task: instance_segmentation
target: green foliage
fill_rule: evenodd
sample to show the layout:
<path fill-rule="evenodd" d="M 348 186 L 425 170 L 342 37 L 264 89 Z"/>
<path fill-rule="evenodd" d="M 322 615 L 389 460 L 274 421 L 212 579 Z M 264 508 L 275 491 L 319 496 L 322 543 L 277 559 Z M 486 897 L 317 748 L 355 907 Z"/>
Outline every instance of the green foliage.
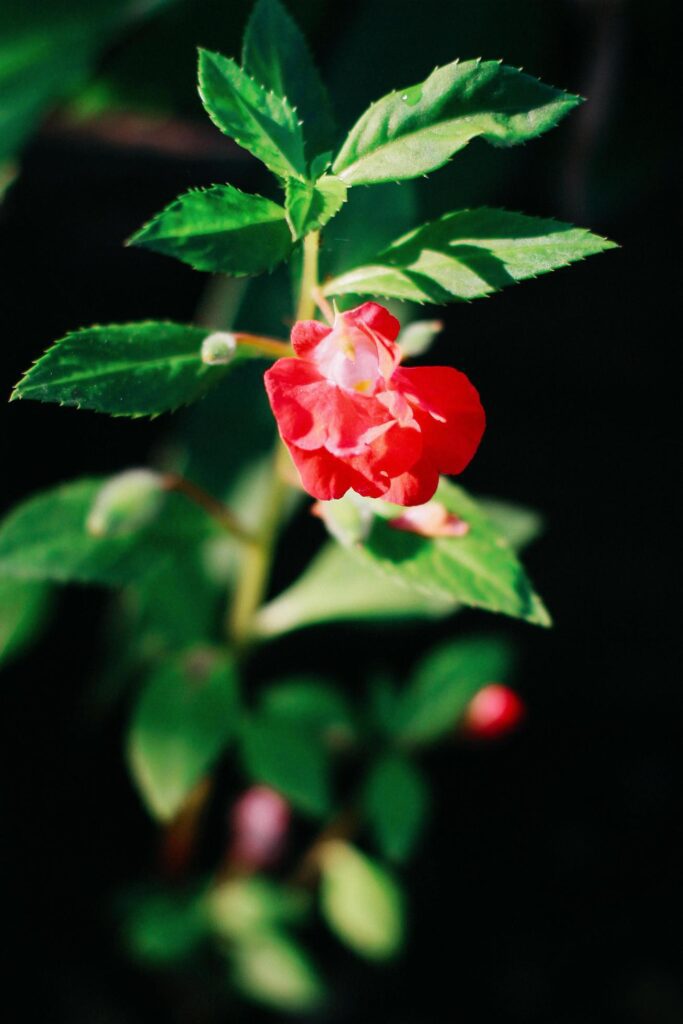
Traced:
<path fill-rule="evenodd" d="M 270 92 L 256 81 L 233 60 L 207 50 L 199 49 L 199 90 L 204 107 L 216 126 L 259 159 L 275 174 L 284 178 L 293 177 L 304 180 L 306 176 L 306 165 L 302 130 L 296 112 L 285 98 Z"/>
<path fill-rule="evenodd" d="M 96 479 L 82 479 L 33 496 L 10 513 L 0 525 L 0 576 L 10 576 L 28 580 L 93 583 L 116 586 L 136 581 L 173 560 L 179 543 L 188 532 L 196 534 L 204 528 L 204 515 L 185 506 L 180 498 L 169 496 L 160 522 L 133 534 L 98 537 L 88 532 L 86 522 L 104 481 Z"/>
<path fill-rule="evenodd" d="M 416 320 L 409 323 L 401 330 L 398 340 L 403 358 L 414 358 L 424 354 L 431 346 L 442 331 L 444 326 L 442 322 L 437 320 Z"/>
<path fill-rule="evenodd" d="M 513 661 L 511 648 L 502 639 L 495 637 L 475 637 L 446 644 L 429 653 L 419 664 L 409 684 L 399 696 L 393 715 L 393 732 L 398 741 L 409 745 L 426 744 L 438 739 L 454 727 L 472 697 L 485 685 L 491 682 L 503 682 L 509 677 Z"/>
<path fill-rule="evenodd" d="M 397 884 L 385 870 L 350 844 L 337 840 L 326 842 L 320 854 L 321 876 L 320 902 L 322 912 L 330 928 L 345 944 L 364 957 L 379 960 L 391 958 L 397 954 L 403 942 L 404 926 L 404 910 L 402 894 Z"/>
<path fill-rule="evenodd" d="M 121 928 L 124 944 L 134 959 L 156 968 L 184 963 L 192 956 L 206 939 L 208 932 L 207 923 L 200 892 L 154 889 L 146 889 L 128 894 L 122 907 Z"/>
<path fill-rule="evenodd" d="M 45 619 L 49 597 L 49 589 L 41 580 L 25 580 L 0 576 L 0 667 L 17 655 L 36 637 Z"/>
<path fill-rule="evenodd" d="M 291 723 L 294 728 L 300 726 L 310 730 L 331 745 L 342 744 L 354 735 L 353 717 L 347 702 L 341 693 L 328 683 L 314 678 L 294 677 L 283 680 L 268 687 L 261 697 L 261 708 L 269 715 Z"/>
<path fill-rule="evenodd" d="M 455 300 L 468 300 L 485 296 L 524 279 L 532 278 L 614 247 L 614 243 L 583 229 L 550 219 L 542 219 L 498 209 L 480 208 L 453 212 L 408 233 L 380 253 L 372 263 L 351 270 L 327 283 L 324 290 L 327 295 L 361 294 L 382 296 L 418 302 L 444 303 Z"/>
<path fill-rule="evenodd" d="M 441 618 L 458 610 L 464 601 L 454 593 L 434 592 L 412 585 L 386 573 L 370 559 L 363 559 L 355 544 L 362 540 L 373 520 L 372 504 L 360 499 L 345 499 L 323 504 L 326 527 L 341 544 L 331 543 L 325 546 L 290 587 L 261 608 L 254 621 L 257 636 L 270 637 L 308 626 L 336 621 L 397 621 L 409 618 Z M 504 502 L 479 499 L 476 504 L 486 517 L 490 528 L 515 550 L 531 542 L 540 531 L 540 518 L 530 510 Z M 464 538 L 452 538 L 460 544 Z M 362 510 L 368 514 L 364 520 Z"/>
<path fill-rule="evenodd" d="M 12 395 L 13 399 L 26 398 L 89 409 L 115 416 L 152 416 L 179 408 L 196 400 L 221 379 L 229 367 L 225 365 L 207 365 L 201 358 L 201 345 L 209 333 L 205 328 L 162 322 L 149 322 L 90 327 L 71 333 L 56 343 L 34 364 L 17 385 Z M 254 353 L 240 343 L 229 366 Z"/>
<path fill-rule="evenodd" d="M 245 193 L 229 185 L 215 185 L 205 189 L 196 189 L 180 195 L 129 239 L 131 244 L 177 258 L 198 270 L 242 276 L 268 271 L 288 256 L 292 243 L 283 207 L 265 198 Z"/>
<path fill-rule="evenodd" d="M 298 579 L 286 590 L 261 608 L 255 619 L 255 629 L 258 636 L 270 637 L 308 626 L 336 621 L 358 621 L 397 620 L 416 617 L 439 618 L 454 610 L 458 603 L 448 597 L 427 595 L 414 589 L 396 585 L 394 581 L 371 569 L 367 572 L 359 564 L 357 554 L 331 542 L 324 547 Z"/>
<path fill-rule="evenodd" d="M 263 876 L 237 877 L 221 883 L 211 889 L 206 895 L 206 912 L 212 928 L 219 937 L 232 941 L 239 941 L 256 933 L 298 923 L 306 916 L 310 903 L 308 894 L 300 890 L 285 886 Z"/>
<path fill-rule="evenodd" d="M 289 936 L 276 931 L 262 930 L 244 937 L 231 951 L 232 979 L 241 992 L 257 1001 L 286 1012 L 301 1013 L 313 1011 L 324 1002 L 325 992 L 322 982 L 313 964 L 300 945 Z"/>
<path fill-rule="evenodd" d="M 492 144 L 508 146 L 527 141 L 552 127 L 579 102 L 580 98 L 546 85 L 516 69 L 495 61 L 457 61 L 435 70 L 424 82 L 406 89 L 392 92 L 372 105 L 353 127 L 334 162 L 333 169 L 348 185 L 369 184 L 413 178 L 437 169 L 474 138 L 481 137 Z"/>
<path fill-rule="evenodd" d="M 216 650 L 198 648 L 173 660 L 167 659 L 146 682 L 134 709 L 127 740 L 127 757 L 134 780 L 150 812 L 160 820 L 167 821 L 175 816 L 194 787 L 212 766 L 238 728 L 238 703 L 236 674 L 228 655 Z"/>
<path fill-rule="evenodd" d="M 246 27 L 243 43 L 243 67 L 259 82 L 278 96 L 287 98 L 302 119 L 306 149 L 309 160 L 321 154 L 331 155 L 335 136 L 335 127 L 328 94 L 320 78 L 304 36 L 279 0 L 257 0 Z"/>
<path fill-rule="evenodd" d="M 363 806 L 371 827 L 376 844 L 382 854 L 390 860 L 401 861 L 410 856 L 425 824 L 430 798 L 427 782 L 414 763 L 398 753 L 393 753 L 380 758 L 374 765 L 367 780 L 363 795 Z"/>
<path fill-rule="evenodd" d="M 346 187 L 341 180 L 331 175 L 324 175 L 315 183 L 301 182 L 293 178 L 288 179 L 286 197 L 287 214 L 294 238 L 299 239 L 309 232 L 320 228 L 336 215 L 346 200 Z"/>
<path fill-rule="evenodd" d="M 321 738 L 301 723 L 294 723 L 287 717 L 263 713 L 247 717 L 242 728 L 242 753 L 246 771 L 253 780 L 273 787 L 304 813 L 315 817 L 328 813 L 331 802 L 328 756 Z"/>

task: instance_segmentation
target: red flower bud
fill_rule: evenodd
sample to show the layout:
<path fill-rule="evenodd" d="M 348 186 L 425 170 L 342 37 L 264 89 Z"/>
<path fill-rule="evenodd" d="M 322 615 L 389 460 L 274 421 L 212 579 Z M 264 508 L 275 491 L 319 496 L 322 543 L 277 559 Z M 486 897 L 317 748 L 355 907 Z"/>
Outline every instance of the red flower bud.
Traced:
<path fill-rule="evenodd" d="M 233 835 L 230 859 L 241 866 L 256 870 L 270 866 L 276 862 L 283 852 L 291 817 L 289 804 L 280 794 L 266 786 L 256 785 L 247 790 L 235 803 L 231 810 L 230 819 Z"/>
<path fill-rule="evenodd" d="M 368 302 L 350 311 L 337 314 L 332 327 L 313 320 L 296 322 L 290 338 L 297 357 L 278 359 L 265 375 L 266 390 L 282 438 L 290 452 L 305 490 L 320 501 L 341 498 L 349 488 L 366 497 L 379 498 L 405 506 L 425 504 L 434 494 L 440 473 L 459 474 L 475 454 L 485 428 L 485 418 L 478 394 L 465 375 L 450 367 L 400 368 L 401 351 L 396 341 L 400 323 L 380 304 Z"/>
<path fill-rule="evenodd" d="M 497 683 L 491 683 L 480 690 L 467 706 L 462 721 L 462 730 L 467 737 L 481 739 L 492 739 L 510 732 L 520 723 L 525 714 L 525 707 L 519 696 L 508 687 Z"/>

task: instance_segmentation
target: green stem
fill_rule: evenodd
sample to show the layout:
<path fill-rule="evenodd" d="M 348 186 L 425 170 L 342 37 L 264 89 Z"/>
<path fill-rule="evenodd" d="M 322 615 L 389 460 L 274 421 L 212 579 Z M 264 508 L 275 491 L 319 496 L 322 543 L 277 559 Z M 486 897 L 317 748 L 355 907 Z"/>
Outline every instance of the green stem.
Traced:
<path fill-rule="evenodd" d="M 244 657 L 252 641 L 254 617 L 263 600 L 269 581 L 287 488 L 285 477 L 287 455 L 285 447 L 278 437 L 273 457 L 269 488 L 264 502 L 261 522 L 256 531 L 254 542 L 244 547 L 240 571 L 228 620 L 228 635 L 239 657 Z M 296 315 L 296 319 L 311 319 L 315 310 L 314 295 L 318 282 L 319 232 L 311 232 L 304 238 L 302 275 Z"/>
<path fill-rule="evenodd" d="M 318 285 L 318 259 L 320 235 L 318 231 L 314 231 L 306 235 L 303 242 L 303 265 L 298 305 L 296 315 L 296 320 L 305 320 L 313 318 L 315 310 L 314 292 Z"/>

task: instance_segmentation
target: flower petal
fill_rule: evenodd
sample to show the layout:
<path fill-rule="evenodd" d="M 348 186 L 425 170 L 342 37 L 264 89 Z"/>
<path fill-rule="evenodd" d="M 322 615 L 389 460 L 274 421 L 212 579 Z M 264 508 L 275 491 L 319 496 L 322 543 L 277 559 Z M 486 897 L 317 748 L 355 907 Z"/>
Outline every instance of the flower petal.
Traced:
<path fill-rule="evenodd" d="M 299 474 L 303 488 L 311 495 L 319 500 L 330 500 L 341 498 L 350 488 L 365 497 L 380 497 L 384 492 L 384 488 L 356 471 L 348 461 L 343 461 L 324 449 L 309 451 L 288 443 L 288 448 Z"/>
<path fill-rule="evenodd" d="M 413 407 L 413 411 L 423 433 L 425 454 L 442 473 L 458 474 L 467 466 L 479 446 L 485 427 L 485 414 L 477 391 L 464 374 L 450 367 L 416 367 L 396 370 L 390 384 L 401 392 Z"/>
<path fill-rule="evenodd" d="M 312 320 L 306 321 L 297 321 L 294 325 L 291 332 L 291 343 L 297 355 L 303 358 L 309 358 L 317 345 L 330 333 L 331 329 L 328 325 Z"/>
<path fill-rule="evenodd" d="M 400 330 L 400 323 L 386 308 L 375 302 L 367 302 L 342 314 L 345 319 L 356 326 L 365 326 L 389 341 L 395 341 Z"/>
<path fill-rule="evenodd" d="M 422 458 L 411 469 L 393 478 L 390 486 L 383 496 L 384 500 L 403 506 L 412 506 L 425 504 L 432 498 L 438 486 L 439 480 L 439 471 L 429 458 Z"/>

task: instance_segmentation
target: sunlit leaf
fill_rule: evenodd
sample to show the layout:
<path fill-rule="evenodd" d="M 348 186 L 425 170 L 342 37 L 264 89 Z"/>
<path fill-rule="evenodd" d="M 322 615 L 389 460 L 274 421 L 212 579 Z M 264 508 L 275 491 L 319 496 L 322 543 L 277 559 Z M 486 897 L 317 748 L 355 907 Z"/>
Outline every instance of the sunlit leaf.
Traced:
<path fill-rule="evenodd" d="M 553 126 L 580 102 L 580 98 L 549 86 L 518 70 L 495 61 L 470 60 L 462 62 L 457 61 L 436 69 L 423 83 L 389 94 L 370 106 L 351 130 L 332 168 L 348 185 L 367 184 L 412 178 L 437 169 L 475 137 L 479 136 L 496 145 L 514 145 L 535 137 Z"/>
<path fill-rule="evenodd" d="M 322 982 L 310 959 L 300 946 L 290 937 L 275 931 L 263 930 L 247 936 L 233 947 L 230 954 L 233 967 L 232 979 L 241 992 L 257 1001 L 283 1011 L 299 1013 L 309 1012 L 320 1006 L 324 1000 L 325 992 Z"/>
<path fill-rule="evenodd" d="M 201 99 L 209 115 L 218 128 L 248 150 L 278 176 L 306 178 L 306 165 L 302 132 L 297 113 L 285 98 L 267 90 L 232 60 L 217 53 L 199 48 L 199 87 Z"/>
<path fill-rule="evenodd" d="M 243 66 L 257 81 L 280 97 L 286 97 L 303 121 L 303 129 L 308 159 L 332 150 L 334 144 L 335 128 L 329 98 L 318 72 L 303 34 L 279 0 L 257 0 L 246 26 L 243 44 Z"/>
<path fill-rule="evenodd" d="M 178 197 L 132 236 L 130 244 L 175 257 L 198 270 L 241 276 L 269 271 L 288 256 L 292 242 L 283 207 L 261 196 L 245 193 L 229 185 L 214 185 L 208 188 L 192 190 Z"/>
<path fill-rule="evenodd" d="M 209 333 L 205 328 L 166 322 L 139 322 L 85 328 L 67 335 L 55 344 L 38 360 L 17 385 L 12 395 L 13 399 L 25 398 L 105 412 L 113 416 L 142 416 L 171 411 L 197 400 L 243 358 L 254 353 L 240 343 L 230 365 L 209 365 L 201 360 L 201 345 Z"/>
<path fill-rule="evenodd" d="M 615 243 L 585 230 L 555 220 L 532 217 L 499 209 L 480 208 L 453 212 L 413 230 L 392 244 L 367 265 L 357 267 L 328 282 L 324 290 L 327 295 L 353 294 L 382 296 L 411 301 L 439 303 L 483 297 L 524 279 L 533 278 L 605 250 L 615 248 Z"/>
<path fill-rule="evenodd" d="M 338 213 L 346 199 L 346 187 L 341 180 L 332 176 L 324 176 L 315 183 L 300 182 L 295 179 L 288 179 L 286 201 L 287 215 L 295 238 L 300 238 L 312 230 L 319 229 Z"/>

